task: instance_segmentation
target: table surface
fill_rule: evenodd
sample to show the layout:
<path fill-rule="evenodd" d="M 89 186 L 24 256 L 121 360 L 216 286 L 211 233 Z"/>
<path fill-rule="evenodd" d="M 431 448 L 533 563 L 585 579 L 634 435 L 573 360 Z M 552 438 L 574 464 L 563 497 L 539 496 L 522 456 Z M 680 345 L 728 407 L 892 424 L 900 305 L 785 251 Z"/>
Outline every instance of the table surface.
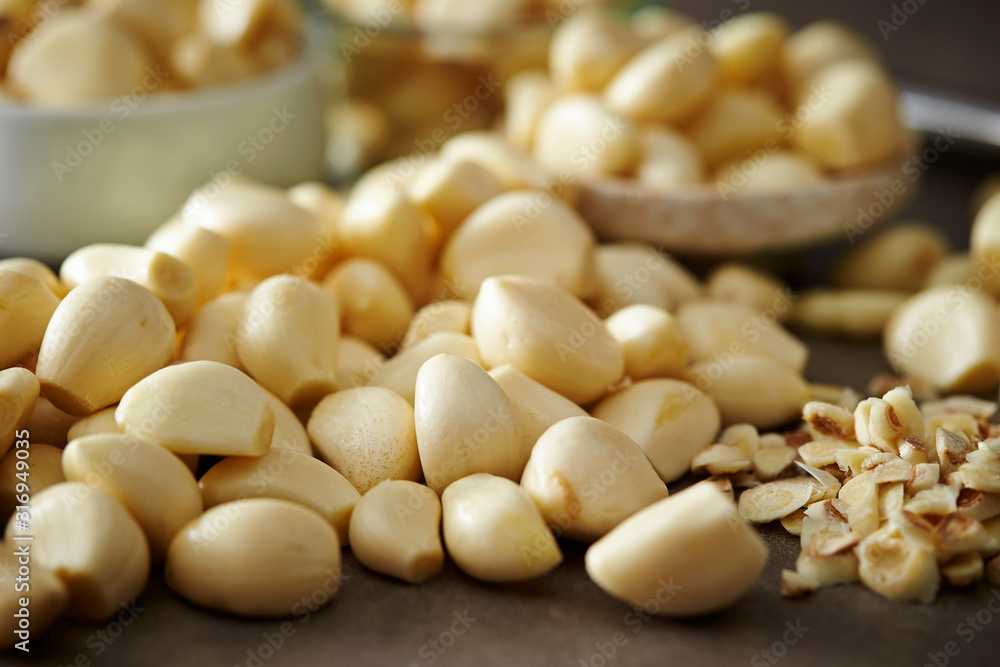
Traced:
<path fill-rule="evenodd" d="M 1000 589 L 982 584 L 970 590 L 943 589 L 933 605 L 901 604 L 882 599 L 858 585 L 828 588 L 802 600 L 786 601 L 779 596 L 780 569 L 794 566 L 799 541 L 776 526 L 760 530 L 772 552 L 763 576 L 743 600 L 726 611 L 700 619 L 682 621 L 638 616 L 591 584 L 583 568 L 584 545 L 562 540 L 565 563 L 543 579 L 517 585 L 487 585 L 466 577 L 449 562 L 440 578 L 416 587 L 369 573 L 344 551 L 344 585 L 330 608 L 289 622 L 239 621 L 195 608 L 170 594 L 157 571 L 135 607 L 136 619 L 127 626 L 60 622 L 50 633 L 33 640 L 30 657 L 8 652 L 0 656 L 0 665 L 203 666 L 281 667 L 319 664 L 368 665 L 565 665 L 569 666 L 638 665 L 977 665 L 996 664 L 1000 645 Z M 993 33 L 1000 18 L 1000 3 L 964 1 L 923 3 L 905 26 L 880 43 L 890 65 L 900 74 L 924 83 L 947 83 L 962 91 L 1000 99 L 1000 79 L 991 75 L 1000 63 L 1000 49 Z M 943 156 L 924 176 L 911 212 L 942 227 L 959 247 L 966 247 L 970 220 L 968 201 L 976 182 L 1000 164 L 996 156 L 968 153 L 959 148 Z M 806 375 L 813 381 L 847 384 L 862 390 L 871 376 L 887 369 L 878 346 L 811 340 L 812 356 Z M 786 0 L 755 0 L 751 9 L 779 9 L 799 25 L 820 15 L 843 18 L 880 40 L 877 21 L 893 11 L 892 3 L 793 3 Z M 846 247 L 846 243 L 787 260 L 782 267 L 794 285 L 818 283 L 830 259 Z M 679 8 L 707 17 L 727 6 L 746 6 L 746 0 L 690 0 L 673 3 Z"/>
<path fill-rule="evenodd" d="M 372 574 L 359 566 L 348 550 L 344 552 L 344 586 L 331 606 L 314 615 L 294 619 L 282 629 L 281 621 L 239 621 L 192 607 L 169 593 L 158 571 L 138 603 L 136 620 L 127 627 L 61 621 L 50 633 L 33 641 L 30 658 L 8 653 L 0 657 L 0 664 L 167 666 L 182 665 L 274 667 L 335 663 L 349 665 L 565 665 L 569 666 L 745 664 L 820 665 L 925 665 L 935 653 L 940 664 L 965 666 L 995 664 L 1000 646 L 1000 622 L 988 605 L 1000 611 L 1000 590 L 983 584 L 971 590 L 943 590 L 933 605 L 900 604 L 883 599 L 856 585 L 828 588 L 802 600 L 786 601 L 779 596 L 780 569 L 794 566 L 799 541 L 776 526 L 761 529 L 772 553 L 764 574 L 742 602 L 723 612 L 696 620 L 643 619 L 590 583 L 583 566 L 584 545 L 563 540 L 565 563 L 543 579 L 518 585 L 487 585 L 466 577 L 449 562 L 440 578 L 416 587 Z M 913 211 L 947 230 L 959 248 L 966 243 L 969 225 L 968 198 L 976 182 L 998 163 L 996 158 L 954 151 L 927 173 Z M 888 370 L 877 345 L 810 340 L 812 355 L 807 372 L 809 380 L 845 384 L 862 390 L 873 374 Z M 828 248 L 792 259 L 785 267 L 796 284 L 816 282 L 836 248 Z M 966 617 L 978 618 L 980 633 L 963 624 Z"/>

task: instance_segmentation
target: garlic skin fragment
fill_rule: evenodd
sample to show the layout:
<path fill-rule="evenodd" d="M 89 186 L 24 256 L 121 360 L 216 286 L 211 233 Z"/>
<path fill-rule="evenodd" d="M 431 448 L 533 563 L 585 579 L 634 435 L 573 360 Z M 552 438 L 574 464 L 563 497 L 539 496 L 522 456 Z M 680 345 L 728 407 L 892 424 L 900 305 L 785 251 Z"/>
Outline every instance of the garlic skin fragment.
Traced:
<path fill-rule="evenodd" d="M 484 472 L 514 480 L 519 479 L 525 464 L 522 432 L 516 420 L 510 401 L 494 380 L 480 367 L 471 361 L 443 353 L 427 361 L 419 371 L 416 384 L 414 418 L 420 460 L 428 485 L 436 492 L 442 492 L 454 481 L 471 474 Z"/>
<path fill-rule="evenodd" d="M 767 560 L 768 550 L 756 532 L 741 519 L 732 500 L 712 484 L 701 483 L 645 508 L 623 522 L 588 549 L 585 559 L 586 569 L 592 580 L 609 594 L 629 604 L 642 607 L 649 613 L 667 616 L 694 616 L 713 612 L 732 605 L 751 588 L 759 577 Z"/>
<path fill-rule="evenodd" d="M 240 616 L 268 618 L 287 616 L 303 612 L 304 600 L 311 600 L 323 591 L 321 606 L 331 601 L 339 589 L 341 560 L 340 544 L 334 529 L 315 512 L 292 502 L 267 498 L 258 498 L 228 503 L 212 508 L 184 528 L 171 543 L 165 568 L 166 581 L 171 590 L 199 606 Z"/>
<path fill-rule="evenodd" d="M 377 572 L 416 584 L 437 576 L 443 568 L 444 552 L 440 535 L 442 510 L 439 498 L 431 489 L 415 482 L 400 480 L 386 480 L 369 490 L 356 505 L 350 522 L 350 543 L 352 552 L 363 565 Z"/>
<path fill-rule="evenodd" d="M 523 581 L 539 577 L 554 569 L 562 560 L 562 555 L 554 538 L 539 511 L 525 491 L 511 480 L 479 472 L 459 480 L 449 486 L 442 496 L 444 541 L 449 555 L 466 574 L 482 581 L 501 583 Z"/>
<path fill-rule="evenodd" d="M 164 305 L 148 290 L 131 280 L 114 277 L 98 277 L 87 281 L 71 291 L 59 305 L 52 317 L 41 345 L 36 372 L 44 396 L 62 411 L 78 416 L 85 416 L 119 401 L 129 388 L 167 363 L 176 347 L 176 330 L 174 322 Z"/>
<path fill-rule="evenodd" d="M 122 431 L 164 447 L 177 454 L 198 454 L 260 456 L 270 447 L 275 425 L 275 413 L 267 397 L 249 377 L 232 367 L 209 361 L 197 361 L 168 367 L 154 373 L 129 389 L 122 398 L 116 410 L 115 420 Z"/>
<path fill-rule="evenodd" d="M 521 479 L 521 485 L 532 498 L 549 524 L 563 536 L 587 542 L 600 538 L 629 516 L 657 501 L 667 497 L 667 489 L 639 446 L 621 431 L 598 419 L 584 416 L 562 420 L 547 430 L 536 443 Z"/>
<path fill-rule="evenodd" d="M 112 617 L 142 592 L 146 585 L 150 570 L 150 553 L 146 538 L 136 520 L 108 493 L 79 482 L 69 481 L 48 488 L 32 496 L 30 529 L 27 533 L 34 537 L 32 549 L 33 563 L 56 574 L 67 585 L 70 599 L 66 614 L 81 620 L 104 621 Z M 25 532 L 17 530 L 13 517 L 6 527 L 5 541 L 11 543 L 14 537 Z"/>
<path fill-rule="evenodd" d="M 719 410 L 710 398 L 687 383 L 678 380 L 654 379 L 638 382 L 605 398 L 593 410 L 592 415 L 614 426 L 640 445 L 662 480 L 669 483 L 689 472 L 692 458 L 714 440 L 720 428 Z"/>
<path fill-rule="evenodd" d="M 362 495 L 385 479 L 419 481 L 422 476 L 414 419 L 414 409 L 407 401 L 390 390 L 380 387 L 360 387 L 342 391 L 324 398 L 313 411 L 308 424 L 308 432 L 321 458 L 346 477 Z"/>

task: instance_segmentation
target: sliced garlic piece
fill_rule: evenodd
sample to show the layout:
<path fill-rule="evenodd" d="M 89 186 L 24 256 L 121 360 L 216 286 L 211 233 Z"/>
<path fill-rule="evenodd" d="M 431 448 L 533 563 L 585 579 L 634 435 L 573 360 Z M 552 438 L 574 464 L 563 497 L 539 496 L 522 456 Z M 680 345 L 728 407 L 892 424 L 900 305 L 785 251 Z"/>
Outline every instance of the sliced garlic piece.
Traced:
<path fill-rule="evenodd" d="M 780 519 L 805 506 L 809 501 L 815 490 L 816 486 L 812 479 L 804 477 L 798 477 L 774 481 L 744 491 L 739 498 L 739 511 L 741 516 L 748 521 L 755 523 L 767 523 Z"/>
<path fill-rule="evenodd" d="M 936 594 L 939 580 L 937 561 L 932 553 L 923 550 L 910 543 L 889 525 L 865 537 L 856 550 L 859 561 L 858 572 L 861 582 L 870 589 L 887 598 L 904 601 L 932 602 Z"/>

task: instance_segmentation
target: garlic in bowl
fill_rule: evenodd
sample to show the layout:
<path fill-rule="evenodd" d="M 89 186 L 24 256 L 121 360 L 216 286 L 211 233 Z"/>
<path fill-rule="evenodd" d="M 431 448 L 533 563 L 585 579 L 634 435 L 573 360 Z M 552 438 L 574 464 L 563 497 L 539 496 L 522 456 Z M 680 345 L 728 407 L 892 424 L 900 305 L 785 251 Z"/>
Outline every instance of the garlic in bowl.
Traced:
<path fill-rule="evenodd" d="M 549 74 L 533 72 L 516 75 L 508 84 L 506 135 L 509 142 L 530 153 L 565 186 L 578 189 L 577 207 L 601 238 L 646 241 L 683 254 L 734 255 L 799 247 L 842 234 L 853 237 L 907 204 L 915 189 L 906 161 L 914 139 L 901 123 L 895 86 L 868 46 L 845 27 L 822 21 L 793 33 L 781 17 L 765 12 L 744 13 L 711 30 L 664 9 L 644 9 L 646 17 L 660 15 L 661 30 L 651 31 L 621 23 L 605 9 L 588 8 L 573 15 L 557 29 L 549 54 Z"/>
<path fill-rule="evenodd" d="M 0 164 L 5 177 L 0 182 L 0 255 L 28 255 L 55 262 L 82 245 L 98 241 L 137 243 L 179 208 L 191 190 L 207 180 L 222 185 L 242 175 L 281 187 L 316 178 L 322 173 L 322 112 L 316 60 L 303 48 L 298 8 L 292 0 L 90 0 L 79 5 L 44 8 L 40 3 L 2 3 L 0 18 L 12 26 L 11 36 L 0 49 L 0 72 L 4 73 L 0 98 Z"/>

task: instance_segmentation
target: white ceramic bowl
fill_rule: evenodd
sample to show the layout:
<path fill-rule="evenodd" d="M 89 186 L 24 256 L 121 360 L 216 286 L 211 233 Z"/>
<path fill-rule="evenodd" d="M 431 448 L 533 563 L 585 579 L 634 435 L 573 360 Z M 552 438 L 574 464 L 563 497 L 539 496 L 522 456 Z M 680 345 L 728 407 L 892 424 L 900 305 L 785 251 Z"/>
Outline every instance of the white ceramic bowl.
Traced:
<path fill-rule="evenodd" d="M 85 109 L 56 109 L 0 104 L 0 257 L 24 255 L 55 263 L 80 246 L 96 241 L 141 244 L 152 229 L 171 217 L 195 188 L 234 173 L 282 187 L 321 177 L 324 145 L 321 97 L 317 75 L 319 59 L 309 53 L 293 63 L 255 79 L 179 93 L 141 94 Z"/>

